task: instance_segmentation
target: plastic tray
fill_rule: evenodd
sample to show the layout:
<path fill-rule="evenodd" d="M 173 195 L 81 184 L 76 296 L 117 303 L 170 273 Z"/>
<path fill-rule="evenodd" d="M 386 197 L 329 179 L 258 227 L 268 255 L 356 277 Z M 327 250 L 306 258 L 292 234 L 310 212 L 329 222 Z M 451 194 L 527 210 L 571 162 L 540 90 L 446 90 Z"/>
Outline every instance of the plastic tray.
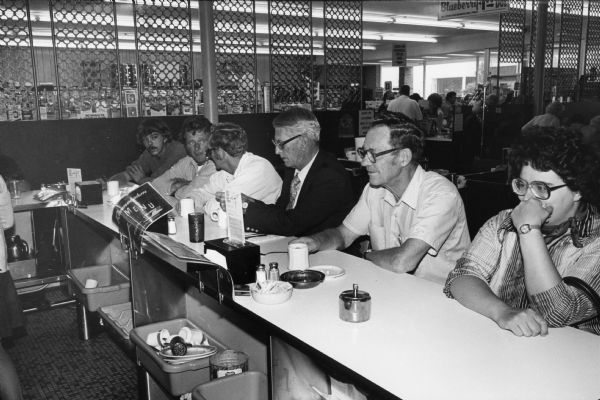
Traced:
<path fill-rule="evenodd" d="M 236 375 L 232 375 L 205 383 L 195 388 L 192 393 L 192 400 L 263 400 L 268 398 L 268 388 L 267 377 L 264 373 L 256 371 L 250 371 Z"/>
<path fill-rule="evenodd" d="M 81 302 L 85 304 L 87 310 L 93 312 L 101 307 L 130 302 L 130 285 L 128 277 L 125 275 L 113 265 L 99 265 L 94 266 L 72 269 L 68 271 L 68 275 L 74 283 L 77 289 L 75 292 L 76 296 Z M 94 279 L 99 282 L 97 288 L 85 288 L 85 283 L 87 279 Z"/>
<path fill-rule="evenodd" d="M 101 316 L 113 329 L 116 332 L 124 339 L 129 339 L 129 333 L 133 327 L 132 310 L 132 306 L 131 302 L 120 304 L 109 306 L 105 306 L 100 308 L 99 312 Z"/>
<path fill-rule="evenodd" d="M 184 318 L 172 320 L 155 323 L 135 328 L 130 333 L 130 340 L 136 345 L 136 354 L 140 363 L 157 382 L 173 396 L 179 396 L 183 394 L 191 392 L 195 386 L 210 381 L 209 357 L 192 361 L 182 364 L 170 364 L 164 361 L 158 354 L 156 349 L 146 344 L 146 339 L 149 334 L 166 328 L 171 334 L 177 334 L 182 327 L 188 327 L 192 329 L 199 329 L 196 325 Z M 227 348 L 209 336 L 207 336 L 210 345 L 216 346 L 218 351 Z"/>

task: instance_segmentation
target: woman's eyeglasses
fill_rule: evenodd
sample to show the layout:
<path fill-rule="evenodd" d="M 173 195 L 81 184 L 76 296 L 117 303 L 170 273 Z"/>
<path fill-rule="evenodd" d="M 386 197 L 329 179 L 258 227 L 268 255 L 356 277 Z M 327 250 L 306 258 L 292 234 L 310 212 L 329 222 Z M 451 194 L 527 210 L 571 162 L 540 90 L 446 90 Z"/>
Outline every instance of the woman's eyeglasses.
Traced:
<path fill-rule="evenodd" d="M 379 152 L 376 153 L 373 149 L 364 149 L 364 147 L 360 147 L 356 149 L 356 151 L 360 158 L 363 160 L 366 156 L 371 163 L 376 163 L 377 158 L 378 156 L 382 156 L 401 149 L 403 149 L 399 147 L 386 150 Z"/>
<path fill-rule="evenodd" d="M 527 182 L 523 179 L 519 178 L 514 178 L 512 181 L 512 188 L 514 193 L 520 196 L 524 196 L 530 188 L 534 196 L 540 200 L 547 200 L 550 196 L 552 191 L 559 189 L 568 185 L 565 184 L 551 187 L 549 187 L 546 183 L 538 181 Z"/>

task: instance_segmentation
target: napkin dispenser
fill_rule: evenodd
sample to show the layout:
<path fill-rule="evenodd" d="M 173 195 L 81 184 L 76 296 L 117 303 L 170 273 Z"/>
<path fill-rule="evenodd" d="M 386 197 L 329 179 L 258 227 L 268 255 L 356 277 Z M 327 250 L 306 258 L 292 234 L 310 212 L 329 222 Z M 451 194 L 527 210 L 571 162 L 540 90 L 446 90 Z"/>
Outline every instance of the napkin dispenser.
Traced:
<path fill-rule="evenodd" d="M 102 186 L 100 182 L 96 181 L 84 181 L 80 182 L 75 182 L 75 189 L 76 197 L 78 202 L 87 205 L 95 205 L 103 203 L 102 192 Z"/>
<path fill-rule="evenodd" d="M 225 257 L 228 269 L 234 284 L 245 284 L 255 282 L 256 269 L 260 262 L 260 247 L 254 243 L 248 242 L 242 245 L 235 245 L 227 243 L 226 237 L 221 239 L 209 240 L 204 242 L 204 246 L 205 252 L 210 249 L 216 251 Z"/>

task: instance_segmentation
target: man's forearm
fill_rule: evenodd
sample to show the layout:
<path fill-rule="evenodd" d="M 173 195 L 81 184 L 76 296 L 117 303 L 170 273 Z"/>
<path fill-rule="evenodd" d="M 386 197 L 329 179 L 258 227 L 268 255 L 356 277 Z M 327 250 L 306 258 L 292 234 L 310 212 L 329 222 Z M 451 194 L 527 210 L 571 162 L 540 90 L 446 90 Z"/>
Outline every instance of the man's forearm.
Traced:
<path fill-rule="evenodd" d="M 342 235 L 337 228 L 331 228 L 310 236 L 317 244 L 317 251 L 328 250 L 338 250 L 343 249 L 347 247 L 345 243 Z"/>

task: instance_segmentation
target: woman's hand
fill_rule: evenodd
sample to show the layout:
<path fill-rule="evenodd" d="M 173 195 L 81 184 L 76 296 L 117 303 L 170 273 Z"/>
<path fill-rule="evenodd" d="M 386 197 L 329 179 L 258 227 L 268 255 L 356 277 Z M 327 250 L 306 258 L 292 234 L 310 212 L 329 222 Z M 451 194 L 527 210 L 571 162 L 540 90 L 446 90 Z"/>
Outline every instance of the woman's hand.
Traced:
<path fill-rule="evenodd" d="M 538 225 L 542 226 L 547 219 L 548 219 L 552 212 L 552 206 L 544 205 L 538 198 L 532 198 L 522 201 L 512 210 L 511 217 L 513 224 L 517 230 L 522 224 Z"/>
<path fill-rule="evenodd" d="M 517 336 L 524 336 L 528 337 L 541 335 L 542 336 L 546 336 L 548 332 L 548 325 L 544 318 L 537 312 L 531 309 L 519 309 L 508 307 L 493 320 L 502 328 L 511 331 Z"/>

